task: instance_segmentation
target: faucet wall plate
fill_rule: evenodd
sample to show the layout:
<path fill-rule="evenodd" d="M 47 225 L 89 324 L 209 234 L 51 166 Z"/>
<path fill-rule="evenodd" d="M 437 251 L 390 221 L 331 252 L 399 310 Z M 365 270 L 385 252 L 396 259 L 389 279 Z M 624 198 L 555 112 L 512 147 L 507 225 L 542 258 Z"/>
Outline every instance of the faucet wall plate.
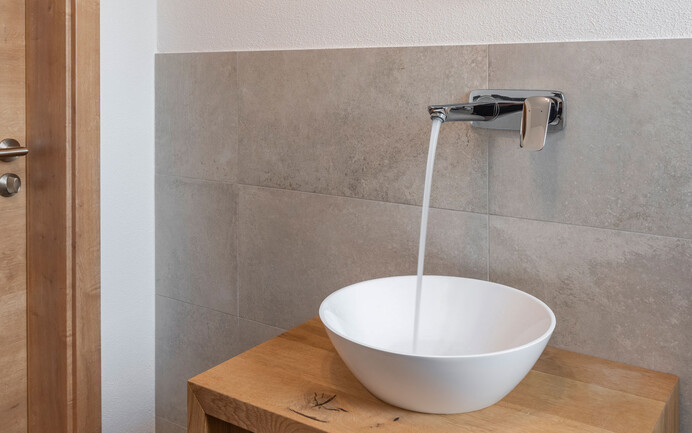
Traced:
<path fill-rule="evenodd" d="M 544 97 L 551 98 L 555 102 L 556 114 L 553 120 L 548 126 L 548 132 L 555 132 L 563 129 L 565 125 L 565 118 L 564 114 L 565 106 L 565 99 L 562 92 L 549 90 L 520 90 L 498 89 L 473 90 L 470 95 L 470 102 L 477 103 L 487 102 L 508 103 L 523 103 L 524 100 L 530 97 Z M 477 121 L 472 121 L 471 125 L 475 127 L 487 129 L 520 130 L 522 121 L 522 110 L 496 117 L 493 121 L 489 122 Z"/>

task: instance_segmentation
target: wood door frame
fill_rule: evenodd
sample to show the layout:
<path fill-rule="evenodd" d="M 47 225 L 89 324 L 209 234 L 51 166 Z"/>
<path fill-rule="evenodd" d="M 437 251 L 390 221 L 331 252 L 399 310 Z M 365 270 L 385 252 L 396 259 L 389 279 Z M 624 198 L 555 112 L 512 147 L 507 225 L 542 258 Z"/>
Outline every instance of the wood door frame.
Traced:
<path fill-rule="evenodd" d="M 30 150 L 27 162 L 27 254 L 28 418 L 29 432 L 81 433 L 101 431 L 100 300 L 100 229 L 99 172 L 100 123 L 99 44 L 99 0 L 26 0 L 26 10 L 27 146 Z"/>

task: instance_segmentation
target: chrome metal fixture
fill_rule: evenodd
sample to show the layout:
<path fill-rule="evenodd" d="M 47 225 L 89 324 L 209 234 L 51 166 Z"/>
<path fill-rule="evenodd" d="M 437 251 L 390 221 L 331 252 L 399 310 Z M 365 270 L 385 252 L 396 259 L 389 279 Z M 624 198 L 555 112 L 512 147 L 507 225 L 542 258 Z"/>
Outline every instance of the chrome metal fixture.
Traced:
<path fill-rule="evenodd" d="M 471 122 L 472 126 L 490 129 L 516 130 L 520 132 L 520 147 L 531 150 L 540 150 L 544 147 L 547 133 L 563 129 L 565 124 L 565 99 L 563 93 L 558 91 L 534 90 L 502 90 L 491 89 L 473 91 L 470 96 L 471 101 L 467 103 L 440 105 L 434 105 L 427 107 L 432 119 L 437 118 L 443 121 L 464 121 Z"/>
<path fill-rule="evenodd" d="M 7 138 L 0 141 L 0 161 L 6 162 L 10 162 L 14 160 L 19 156 L 25 156 L 28 152 L 28 148 L 22 147 L 18 141 L 10 138 Z"/>

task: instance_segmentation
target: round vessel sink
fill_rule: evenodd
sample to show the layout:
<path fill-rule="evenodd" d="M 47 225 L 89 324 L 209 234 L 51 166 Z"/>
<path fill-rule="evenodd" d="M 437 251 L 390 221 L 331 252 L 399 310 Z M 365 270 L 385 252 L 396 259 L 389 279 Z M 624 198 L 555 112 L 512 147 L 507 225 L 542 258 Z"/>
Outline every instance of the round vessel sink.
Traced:
<path fill-rule="evenodd" d="M 320 317 L 337 352 L 354 375 L 373 395 L 386 402 L 405 409 L 429 413 L 457 413 L 474 411 L 490 406 L 503 398 L 524 378 L 542 353 L 556 325 L 555 315 L 547 305 L 531 295 L 504 285 L 473 279 L 442 276 L 423 276 L 418 347 L 413 353 L 416 276 L 398 276 L 361 282 L 341 289 L 328 296 L 321 304 Z"/>

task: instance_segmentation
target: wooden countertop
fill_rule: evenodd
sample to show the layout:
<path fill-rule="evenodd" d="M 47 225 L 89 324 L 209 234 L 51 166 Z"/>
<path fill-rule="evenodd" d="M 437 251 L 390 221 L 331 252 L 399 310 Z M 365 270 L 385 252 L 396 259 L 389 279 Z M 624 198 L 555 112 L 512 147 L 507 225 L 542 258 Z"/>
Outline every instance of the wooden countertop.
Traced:
<path fill-rule="evenodd" d="M 316 318 L 221 364 L 191 379 L 188 383 L 188 433 L 235 432 L 373 432 L 499 432 L 506 433 L 561 432 L 678 433 L 678 377 L 671 375 L 548 347 L 526 378 L 502 401 L 481 411 L 452 415 L 434 415 L 412 412 L 391 406 L 372 396 L 353 376 L 336 353 L 320 321 Z"/>

